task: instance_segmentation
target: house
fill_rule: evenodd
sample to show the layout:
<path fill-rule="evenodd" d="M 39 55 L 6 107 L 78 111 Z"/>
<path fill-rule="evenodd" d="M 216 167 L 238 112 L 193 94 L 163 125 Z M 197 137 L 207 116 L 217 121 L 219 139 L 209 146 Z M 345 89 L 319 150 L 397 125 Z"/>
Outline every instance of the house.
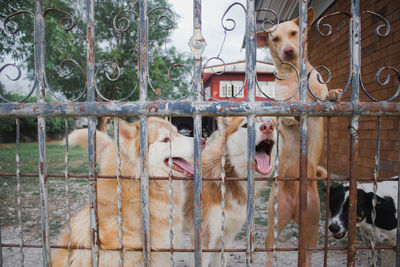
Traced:
<path fill-rule="evenodd" d="M 203 68 L 203 82 L 204 86 L 203 99 L 206 101 L 226 100 L 227 101 L 246 101 L 247 95 L 247 88 L 245 82 L 246 62 L 243 61 L 211 66 Z M 274 66 L 273 64 L 261 61 L 256 61 L 257 83 L 255 97 L 255 101 L 270 101 L 268 97 L 273 98 L 275 97 L 274 86 Z M 173 117 L 172 122 L 178 129 L 181 133 L 192 136 L 193 122 L 192 117 Z M 216 130 L 216 123 L 213 117 L 203 117 L 202 123 L 203 135 L 205 137 L 209 136 L 212 132 Z"/>

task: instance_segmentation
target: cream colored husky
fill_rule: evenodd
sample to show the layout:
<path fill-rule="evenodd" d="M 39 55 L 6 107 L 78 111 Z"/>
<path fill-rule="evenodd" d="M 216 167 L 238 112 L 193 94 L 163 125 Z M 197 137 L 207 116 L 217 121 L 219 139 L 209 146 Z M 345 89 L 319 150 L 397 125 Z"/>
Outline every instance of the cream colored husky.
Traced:
<path fill-rule="evenodd" d="M 167 121 L 156 118 L 148 118 L 148 150 L 149 154 L 148 171 L 150 176 L 168 176 L 169 171 L 168 162 L 170 155 L 170 140 L 172 145 L 171 155 L 173 159 L 173 170 L 175 176 L 193 176 L 193 167 L 186 160 L 191 160 L 193 156 L 193 139 L 179 134 L 174 126 L 170 135 L 170 125 Z M 118 233 L 118 210 L 117 179 L 99 179 L 97 184 L 99 241 L 100 240 L 99 266 L 120 266 L 120 260 L 119 251 L 105 251 L 108 249 L 115 250 L 119 248 Z M 140 179 L 132 178 L 130 179 L 121 179 L 122 190 L 121 195 L 123 220 L 122 221 L 123 239 L 124 250 L 139 249 L 139 252 L 129 251 L 124 251 L 124 266 L 143 266 L 142 239 L 142 217 Z M 87 205 L 71 219 L 71 234 L 70 239 L 72 247 L 88 248 L 90 249 L 72 249 L 72 254 L 68 263 L 68 249 L 53 249 L 52 254 L 53 267 L 70 266 L 76 267 L 91 266 L 90 235 L 90 222 L 89 209 Z M 169 182 L 152 180 L 149 188 L 150 202 L 150 221 L 151 243 L 152 249 L 168 248 L 170 244 L 169 237 Z M 120 139 L 121 175 L 139 177 L 139 122 L 130 124 L 120 119 Z M 101 175 L 117 175 L 117 147 L 114 141 L 104 133 L 96 132 L 96 143 L 97 154 L 100 159 Z M 173 181 L 173 201 L 174 243 L 178 243 L 182 236 L 184 193 L 183 183 L 179 181 Z M 88 136 L 87 129 L 81 129 L 71 133 L 69 137 L 70 145 L 88 146 Z M 162 253 L 152 252 L 151 257 L 152 266 L 166 266 L 169 262 L 169 253 Z M 67 246 L 69 240 L 65 231 L 57 244 Z"/>
<path fill-rule="evenodd" d="M 239 177 L 243 178 L 247 177 L 247 168 L 248 164 L 247 155 L 247 117 L 232 117 L 226 118 L 224 123 L 221 118 L 219 124 L 226 123 L 225 134 L 220 129 L 212 134 L 202 154 L 202 173 L 203 177 L 213 178 L 221 177 L 221 159 L 223 155 L 222 141 L 224 134 L 226 140 L 225 157 L 226 158 L 225 169 L 226 177 Z M 201 223 L 203 240 L 202 238 L 202 248 L 219 249 L 221 245 L 221 217 L 222 213 L 221 204 L 221 181 L 202 181 L 202 219 Z M 224 234 L 225 248 L 232 248 L 232 243 L 235 236 L 246 221 L 247 185 L 247 181 L 226 181 Z M 276 149 L 275 143 L 277 136 L 275 125 L 275 119 L 268 117 L 257 117 L 255 124 L 256 135 L 255 138 L 255 168 L 257 177 L 270 177 L 274 174 Z M 194 229 L 194 201 L 194 188 L 192 182 L 186 182 L 187 195 L 185 209 L 185 232 L 191 235 L 193 245 Z M 220 266 L 220 259 L 219 254 L 204 252 L 202 260 L 203 266 Z M 266 188 L 266 182 L 255 182 L 255 194 L 258 194 L 262 189 Z M 193 267 L 193 262 L 188 265 Z M 193 261 L 193 256 L 189 261 Z"/>

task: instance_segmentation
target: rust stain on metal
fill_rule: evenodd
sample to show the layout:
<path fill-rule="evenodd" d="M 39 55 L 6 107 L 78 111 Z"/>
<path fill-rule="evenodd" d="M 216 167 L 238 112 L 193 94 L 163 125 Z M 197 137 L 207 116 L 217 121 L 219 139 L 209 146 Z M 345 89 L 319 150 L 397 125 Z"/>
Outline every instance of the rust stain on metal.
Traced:
<path fill-rule="evenodd" d="M 80 112 L 85 112 L 85 108 L 82 104 L 80 107 Z"/>
<path fill-rule="evenodd" d="M 92 25 L 89 25 L 88 28 L 88 36 L 89 50 L 88 63 L 93 63 L 94 59 L 94 44 L 93 35 L 92 31 L 93 31 Z"/>
<path fill-rule="evenodd" d="M 146 106 L 146 110 L 149 112 L 158 112 L 159 109 L 157 103 L 151 103 L 153 104 L 149 104 Z"/>

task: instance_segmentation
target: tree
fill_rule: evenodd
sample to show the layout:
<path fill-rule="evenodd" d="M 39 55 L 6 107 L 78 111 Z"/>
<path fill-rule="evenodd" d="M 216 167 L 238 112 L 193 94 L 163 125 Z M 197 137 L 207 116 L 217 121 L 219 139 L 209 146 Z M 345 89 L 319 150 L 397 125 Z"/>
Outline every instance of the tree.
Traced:
<path fill-rule="evenodd" d="M 138 83 L 138 31 L 137 15 L 132 12 L 121 12 L 125 10 L 132 10 L 139 14 L 138 5 L 126 0 L 96 0 L 95 57 L 97 74 L 96 78 L 98 90 L 105 98 L 115 100 L 127 97 L 126 100 L 137 100 L 139 93 L 139 88 L 131 94 Z M 70 100 L 79 97 L 85 90 L 86 60 L 86 23 L 85 0 L 54 0 L 46 2 L 45 10 L 52 8 L 54 9 L 45 13 L 46 33 L 46 69 L 48 84 L 52 92 L 59 92 Z M 175 82 L 171 81 L 168 76 L 168 71 L 173 64 L 190 65 L 190 57 L 179 52 L 173 47 L 165 48 L 168 41 L 168 33 L 176 27 L 175 22 L 171 18 L 171 13 L 166 9 L 160 8 L 154 10 L 149 16 L 149 72 L 152 88 L 160 90 L 162 95 L 169 98 L 177 98 L 186 93 L 189 87 L 189 79 L 182 79 Z M 29 79 L 34 79 L 33 28 L 33 16 L 27 12 L 12 18 L 6 25 L 8 31 L 16 30 L 15 34 L 11 35 L 2 30 L 0 34 L 0 51 L 3 60 L 5 55 L 10 55 L 16 60 L 26 60 Z M 3 20 L 11 13 L 22 10 L 29 10 L 33 12 L 34 7 L 30 1 L 20 0 L 0 2 L 0 15 Z M 161 6 L 169 8 L 171 6 L 164 0 L 148 0 L 149 11 L 156 7 Z M 185 76 L 186 69 L 181 67 L 173 67 L 171 76 L 176 77 Z M 154 99 L 155 95 L 149 86 L 149 98 Z M 116 28 L 112 25 L 115 17 Z M 120 16 L 114 17 L 120 12 Z M 120 77 L 113 81 L 116 76 Z M 81 101 L 86 98 L 82 96 Z M 119 30 L 126 28 L 126 31 Z"/>

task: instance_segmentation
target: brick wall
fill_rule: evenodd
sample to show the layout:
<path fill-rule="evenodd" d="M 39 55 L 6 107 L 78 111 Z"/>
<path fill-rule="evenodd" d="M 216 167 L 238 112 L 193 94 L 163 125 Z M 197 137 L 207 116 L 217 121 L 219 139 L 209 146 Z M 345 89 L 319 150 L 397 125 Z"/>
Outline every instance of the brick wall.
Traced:
<path fill-rule="evenodd" d="M 386 37 L 380 38 L 375 33 L 376 28 L 384 22 L 372 14 L 364 14 L 361 21 L 362 29 L 361 37 L 362 43 L 361 59 L 362 63 L 362 81 L 367 91 L 374 97 L 380 100 L 390 97 L 396 92 L 399 82 L 392 72 L 381 73 L 381 81 L 385 80 L 386 74 L 391 74 L 391 81 L 385 86 L 378 85 L 375 77 L 378 70 L 384 66 L 392 66 L 400 70 L 400 1 L 386 0 L 362 0 L 360 12 L 367 10 L 375 12 L 389 20 L 391 29 L 390 34 Z M 322 65 L 328 67 L 332 74 L 331 81 L 328 85 L 329 89 L 338 88 L 345 88 L 349 71 L 349 18 L 344 15 L 337 15 L 326 19 L 322 23 L 329 23 L 332 27 L 332 34 L 325 38 L 316 31 L 315 22 L 309 33 L 308 46 L 308 55 L 312 66 Z M 347 175 L 349 170 L 349 160 L 350 142 L 348 129 L 349 123 L 349 118 L 331 118 L 329 128 L 330 141 L 329 162 L 329 167 L 332 173 Z M 397 174 L 398 151 L 399 147 L 398 138 L 399 118 L 382 118 L 382 123 L 380 157 L 380 177 L 389 177 Z M 377 119 L 365 117 L 360 119 L 359 158 L 356 175 L 360 177 L 369 177 L 373 175 L 374 165 L 374 158 L 376 151 Z M 339 11 L 350 12 L 350 0 L 338 0 L 326 11 L 324 15 Z M 327 158 L 327 142 L 326 142 L 320 164 L 326 166 Z M 372 102 L 368 97 L 360 90 L 360 101 Z M 350 101 L 350 90 L 345 95 L 343 101 Z M 326 29 L 321 26 L 321 31 L 326 33 Z M 393 101 L 400 101 L 399 96 Z M 383 27 L 382 32 L 387 29 Z"/>

